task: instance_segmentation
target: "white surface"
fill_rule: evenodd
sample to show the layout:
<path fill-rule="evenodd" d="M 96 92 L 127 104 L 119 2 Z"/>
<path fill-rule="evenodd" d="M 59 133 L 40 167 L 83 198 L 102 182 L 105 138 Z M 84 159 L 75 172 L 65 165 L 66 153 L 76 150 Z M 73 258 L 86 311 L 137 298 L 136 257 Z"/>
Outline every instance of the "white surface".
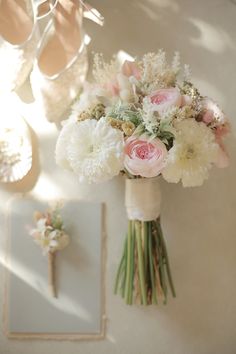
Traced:
<path fill-rule="evenodd" d="M 75 179 L 55 166 L 53 152 L 57 133 L 56 128 L 37 116 L 31 105 L 24 105 L 23 108 L 32 127 L 40 139 L 33 145 L 40 158 L 40 166 L 36 153 L 33 172 L 25 181 L 10 187 L 1 186 L 0 198 L 2 211 L 5 207 L 5 202 L 13 191 L 32 190 L 32 194 L 40 196 L 62 194 L 66 196 L 87 197 L 91 199 L 105 201 L 107 205 L 108 258 L 107 267 L 107 339 L 99 342 L 70 342 L 10 341 L 1 336 L 0 342 L 1 354 L 162 354 L 234 354 L 236 346 L 236 222 L 235 214 L 236 206 L 236 148 L 234 135 L 230 139 L 228 144 L 231 156 L 231 166 L 225 170 L 213 170 L 210 178 L 201 188 L 191 189 L 184 189 L 179 185 L 171 185 L 162 181 L 162 221 L 169 252 L 177 293 L 177 299 L 170 299 L 167 306 L 143 308 L 139 307 L 127 307 L 120 298 L 113 295 L 113 282 L 122 249 L 123 237 L 126 227 L 124 200 L 124 182 L 121 177 L 99 187 L 79 186 Z M 230 0 L 107 0 L 99 1 L 91 0 L 105 16 L 106 20 L 104 28 L 98 27 L 91 23 L 86 24 L 88 33 L 92 39 L 90 50 L 105 52 L 108 59 L 112 53 L 122 50 L 134 56 L 162 47 L 166 49 L 170 56 L 175 49 L 181 50 L 183 61 L 191 64 L 194 80 L 202 92 L 215 98 L 231 118 L 235 135 L 236 49 L 235 37 L 236 29 L 236 6 Z M 37 166 L 42 172 L 37 180 Z M 1 236 L 1 253 L 3 245 Z"/>
<path fill-rule="evenodd" d="M 7 238 L 9 247 L 7 264 L 10 269 L 8 276 L 8 283 L 7 300 L 8 304 L 7 317 L 7 330 L 9 334 L 15 333 L 20 334 L 78 334 L 101 335 L 102 330 L 101 326 L 103 313 L 103 308 L 102 261 L 102 211 L 101 204 L 75 201 L 66 201 L 61 213 L 66 231 L 70 238 L 70 242 L 66 249 L 57 253 L 55 261 L 55 279 L 57 298 L 53 298 L 48 287 L 48 256 L 43 256 L 42 251 L 29 234 L 29 229 L 35 227 L 33 216 L 35 211 L 45 212 L 48 208 L 48 203 L 38 201 L 27 198 L 17 198 L 12 201 L 9 209 Z M 93 222 L 81 222 L 92 218 Z"/>

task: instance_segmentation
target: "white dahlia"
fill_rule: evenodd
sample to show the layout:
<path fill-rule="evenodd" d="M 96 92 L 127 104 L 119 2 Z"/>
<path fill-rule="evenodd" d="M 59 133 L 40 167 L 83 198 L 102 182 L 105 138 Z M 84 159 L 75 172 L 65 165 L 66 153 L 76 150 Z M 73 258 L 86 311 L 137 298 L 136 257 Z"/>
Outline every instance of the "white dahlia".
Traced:
<path fill-rule="evenodd" d="M 56 147 L 56 163 L 62 167 L 72 169 L 79 178 L 79 182 L 99 183 L 110 179 L 119 173 L 123 168 L 123 154 L 124 142 L 123 133 L 119 130 L 112 128 L 103 117 L 98 121 L 93 119 L 89 119 L 81 122 L 72 122 L 65 125 L 59 135 Z"/>
<path fill-rule="evenodd" d="M 209 170 L 216 159 L 219 147 L 215 141 L 215 137 L 211 130 L 203 123 L 199 123 L 193 119 L 186 119 L 176 124 L 176 134 L 173 147 L 169 151 L 166 163 L 166 166 L 162 172 L 163 178 L 169 182 L 176 183 L 182 180 L 183 186 L 188 187 L 198 186 L 202 185 L 203 181 L 208 178 Z"/>

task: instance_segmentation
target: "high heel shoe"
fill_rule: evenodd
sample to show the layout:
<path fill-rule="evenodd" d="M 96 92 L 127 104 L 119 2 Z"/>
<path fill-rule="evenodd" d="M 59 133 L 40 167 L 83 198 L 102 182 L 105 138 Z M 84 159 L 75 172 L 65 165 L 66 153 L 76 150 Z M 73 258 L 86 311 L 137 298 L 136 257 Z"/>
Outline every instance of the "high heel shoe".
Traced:
<path fill-rule="evenodd" d="M 63 119 L 63 115 L 67 110 L 69 106 L 76 97 L 85 79 L 88 67 L 87 54 L 82 26 L 83 9 L 80 0 L 59 0 L 55 8 L 53 14 L 53 18 L 48 24 L 38 46 L 34 67 L 31 76 L 31 85 L 37 107 L 48 120 L 52 122 L 58 123 Z"/>
<path fill-rule="evenodd" d="M 23 84 L 27 77 L 32 67 L 35 56 L 37 45 L 39 38 L 39 33 L 37 23 L 36 14 L 32 0 L 0 0 L 0 94 L 15 90 Z"/>

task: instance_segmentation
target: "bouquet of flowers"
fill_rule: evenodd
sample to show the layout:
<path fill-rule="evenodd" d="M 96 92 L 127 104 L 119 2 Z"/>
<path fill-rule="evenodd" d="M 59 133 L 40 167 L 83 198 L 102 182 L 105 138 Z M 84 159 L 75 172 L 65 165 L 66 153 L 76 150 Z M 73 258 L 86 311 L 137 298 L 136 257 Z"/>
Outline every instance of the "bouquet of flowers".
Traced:
<path fill-rule="evenodd" d="M 56 297 L 57 295 L 55 283 L 55 258 L 56 252 L 65 248 L 69 243 L 69 236 L 65 232 L 63 228 L 63 222 L 60 213 L 60 206 L 58 203 L 49 210 L 44 213 L 37 211 L 34 214 L 34 219 L 36 223 L 36 228 L 31 230 L 30 234 L 37 245 L 38 244 L 40 246 L 44 255 L 48 255 L 48 278 L 49 288 L 53 297 Z"/>
<path fill-rule="evenodd" d="M 99 53 L 94 57 L 94 82 L 85 86 L 85 90 L 73 106 L 71 114 L 61 130 L 56 147 L 56 161 L 59 166 L 72 170 L 81 182 L 98 183 L 106 181 L 121 173 L 126 176 L 126 190 L 125 201 L 128 218 L 128 230 L 125 238 L 123 254 L 118 269 L 115 284 L 115 293 L 120 292 L 126 303 L 155 304 L 161 299 L 166 304 L 168 285 L 174 297 L 175 292 L 165 243 L 160 222 L 160 214 L 161 196 L 159 182 L 160 175 L 168 182 L 175 183 L 181 181 L 184 187 L 200 186 L 208 177 L 212 166 L 224 167 L 228 166 L 228 156 L 222 140 L 229 131 L 229 124 L 224 114 L 213 100 L 202 95 L 190 80 L 190 71 L 188 66 L 180 67 L 179 53 L 175 54 L 170 66 L 167 61 L 165 53 L 161 50 L 157 53 L 148 53 L 140 60 L 126 61 L 121 65 L 115 58 L 107 64 Z"/>

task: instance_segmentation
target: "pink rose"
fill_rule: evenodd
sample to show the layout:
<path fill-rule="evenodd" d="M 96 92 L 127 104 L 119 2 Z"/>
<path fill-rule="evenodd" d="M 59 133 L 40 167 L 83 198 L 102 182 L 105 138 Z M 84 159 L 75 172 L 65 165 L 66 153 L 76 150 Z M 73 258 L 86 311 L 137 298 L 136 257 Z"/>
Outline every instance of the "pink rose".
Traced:
<path fill-rule="evenodd" d="M 153 109 L 159 113 L 160 114 L 161 114 L 169 108 L 172 107 L 177 106 L 175 107 L 180 107 L 182 103 L 182 97 L 178 89 L 176 88 L 170 88 L 168 89 L 161 89 L 154 92 L 149 96 L 150 100 L 153 105 Z"/>
<path fill-rule="evenodd" d="M 139 69 L 135 62 L 132 62 L 127 60 L 123 63 L 122 68 L 122 73 L 126 76 L 128 77 L 133 76 L 138 80 L 140 80 L 141 76 L 140 70 Z"/>
<path fill-rule="evenodd" d="M 230 127 L 228 123 L 227 123 L 217 126 L 214 131 L 217 144 L 219 145 L 219 150 L 215 164 L 216 166 L 220 168 L 224 168 L 229 166 L 229 156 L 226 150 L 222 140 L 223 140 L 224 136 L 228 134 L 230 130 Z"/>
<path fill-rule="evenodd" d="M 125 145 L 125 153 L 124 164 L 127 171 L 134 175 L 138 175 L 149 178 L 154 177 L 160 174 L 165 165 L 165 159 L 167 155 L 167 151 L 166 147 L 162 141 L 157 138 L 152 140 L 144 134 L 138 138 L 132 136 L 127 139 Z"/>
<path fill-rule="evenodd" d="M 220 109 L 219 107 L 214 101 L 207 97 L 206 97 L 201 101 L 203 109 L 202 121 L 207 124 L 209 124 L 217 118 L 220 122 L 224 123 L 226 119 L 224 114 Z"/>
<path fill-rule="evenodd" d="M 219 168 L 224 168 L 228 167 L 229 163 L 229 156 L 222 142 L 220 143 L 219 144 L 219 149 L 216 161 L 215 160 L 215 165 Z"/>
<path fill-rule="evenodd" d="M 217 167 L 222 168 L 228 167 L 229 163 L 229 156 L 226 150 L 222 140 L 224 136 L 228 134 L 230 130 L 230 127 L 228 123 L 227 123 L 217 127 L 216 128 L 214 131 L 216 140 L 219 146 L 219 150 L 215 164 Z"/>
<path fill-rule="evenodd" d="M 218 142 L 221 141 L 222 138 L 230 132 L 230 127 L 229 123 L 227 123 L 216 127 L 216 129 L 214 131 L 216 139 Z"/>

